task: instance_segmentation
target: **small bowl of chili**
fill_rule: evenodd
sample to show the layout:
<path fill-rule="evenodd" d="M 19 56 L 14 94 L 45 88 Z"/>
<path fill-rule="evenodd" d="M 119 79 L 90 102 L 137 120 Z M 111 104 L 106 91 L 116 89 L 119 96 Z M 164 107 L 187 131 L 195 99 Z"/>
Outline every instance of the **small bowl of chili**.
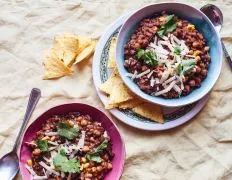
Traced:
<path fill-rule="evenodd" d="M 125 21 L 120 30 L 117 41 L 116 50 L 116 60 L 118 69 L 121 77 L 129 89 L 137 95 L 147 101 L 164 106 L 174 107 L 186 105 L 197 101 L 204 97 L 213 87 L 219 76 L 222 64 L 222 50 L 219 36 L 210 20 L 199 10 L 191 6 L 179 3 L 162 3 L 158 4 L 153 4 L 140 9 L 135 12 Z"/>
<path fill-rule="evenodd" d="M 120 179 L 123 169 L 125 157 L 125 150 L 124 143 L 116 126 L 103 112 L 89 105 L 77 103 L 65 104 L 54 107 L 50 109 L 37 118 L 27 129 L 23 138 L 20 150 L 20 170 L 24 180 L 39 179 L 67 179 L 71 180 L 78 179 L 103 179 L 107 180 L 116 179 Z"/>

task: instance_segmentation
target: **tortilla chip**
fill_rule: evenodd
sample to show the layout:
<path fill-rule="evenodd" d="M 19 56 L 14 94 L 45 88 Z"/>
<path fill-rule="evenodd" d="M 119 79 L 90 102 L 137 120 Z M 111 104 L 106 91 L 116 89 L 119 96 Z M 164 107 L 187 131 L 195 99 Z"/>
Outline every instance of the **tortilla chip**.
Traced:
<path fill-rule="evenodd" d="M 139 104 L 143 104 L 141 103 L 145 102 L 139 99 L 133 99 L 122 103 L 120 103 L 118 107 L 121 109 L 131 109 L 139 105 Z"/>
<path fill-rule="evenodd" d="M 103 92 L 109 95 L 112 91 L 113 90 L 113 86 L 116 84 L 119 84 L 123 82 L 121 78 L 120 79 L 118 71 L 119 70 L 115 69 L 109 79 L 99 86 L 99 89 Z"/>
<path fill-rule="evenodd" d="M 124 83 L 120 83 L 118 84 L 114 84 L 112 91 L 110 93 L 109 101 L 109 105 L 117 104 L 120 103 L 130 100 L 134 98 L 134 94 L 131 93 Z"/>
<path fill-rule="evenodd" d="M 120 105 L 118 104 L 106 104 L 105 107 L 106 110 L 112 109 L 115 108 L 116 108 Z"/>
<path fill-rule="evenodd" d="M 56 53 L 52 50 L 50 51 L 49 51 L 45 54 L 44 63 L 45 70 L 44 74 L 43 79 L 52 79 L 62 77 L 66 75 L 71 75 L 69 74 L 73 73 L 73 70 L 66 66 L 65 65 L 58 57 Z"/>
<path fill-rule="evenodd" d="M 111 41 L 109 52 L 108 67 L 109 68 L 115 68 L 116 66 L 116 56 L 115 58 L 116 54 L 115 56 L 116 50 L 116 39 L 117 41 L 116 37 L 113 37 Z"/>
<path fill-rule="evenodd" d="M 77 38 L 79 42 L 78 53 L 79 54 L 88 46 L 92 44 L 92 40 L 91 39 L 86 37 L 87 36 L 77 35 Z"/>
<path fill-rule="evenodd" d="M 89 58 L 93 53 L 94 52 L 96 43 L 93 41 L 92 43 L 83 50 L 78 55 L 75 60 L 74 64 L 76 64 L 85 59 Z"/>
<path fill-rule="evenodd" d="M 65 34 L 61 35 L 57 35 L 55 38 L 54 46 L 54 50 L 58 57 L 63 60 L 63 61 L 65 65 L 70 67 L 73 63 L 77 55 L 79 46 L 79 41 L 76 35 L 68 34 Z"/>
<path fill-rule="evenodd" d="M 137 114 L 149 119 L 155 121 L 159 123 L 164 123 L 164 120 L 161 108 L 160 106 L 150 103 L 144 103 L 142 104 L 141 104 L 137 106 L 132 109 L 133 112 L 137 113 Z"/>

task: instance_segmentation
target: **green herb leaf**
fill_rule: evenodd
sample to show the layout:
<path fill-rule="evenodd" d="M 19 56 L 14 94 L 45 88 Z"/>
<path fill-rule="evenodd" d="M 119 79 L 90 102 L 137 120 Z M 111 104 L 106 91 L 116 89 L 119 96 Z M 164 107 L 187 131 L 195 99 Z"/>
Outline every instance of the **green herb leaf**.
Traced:
<path fill-rule="evenodd" d="M 62 149 L 61 148 L 60 153 L 63 157 L 64 156 L 66 155 L 65 151 L 66 150 Z"/>
<path fill-rule="evenodd" d="M 68 160 L 66 156 L 60 153 L 61 154 L 57 154 L 53 159 L 53 163 L 56 168 L 65 172 L 74 173 L 79 173 L 80 171 L 80 162 L 76 159 L 74 159 Z"/>
<path fill-rule="evenodd" d="M 48 150 L 48 145 L 47 141 L 41 139 L 37 140 L 37 143 L 36 143 L 39 148 L 41 151 L 42 152 L 47 152 Z"/>
<path fill-rule="evenodd" d="M 139 60 L 148 65 L 155 66 L 158 64 L 156 53 L 152 51 L 146 51 L 142 49 L 139 49 L 137 52 L 137 56 Z"/>
<path fill-rule="evenodd" d="M 101 163 L 102 159 L 100 156 L 101 155 L 95 154 L 97 155 L 90 154 L 92 155 L 88 154 L 86 155 L 88 156 L 86 156 L 89 161 L 92 161 L 97 163 Z"/>
<path fill-rule="evenodd" d="M 137 49 L 137 54 L 136 55 L 138 59 L 141 59 L 145 52 L 143 49 Z"/>
<path fill-rule="evenodd" d="M 105 140 L 92 152 L 89 152 L 86 156 L 86 157 L 89 161 L 93 161 L 97 163 L 100 163 L 102 160 L 101 156 L 100 158 L 100 153 L 108 148 L 108 142 L 109 141 Z"/>
<path fill-rule="evenodd" d="M 196 64 L 196 60 L 194 59 L 190 59 L 188 60 L 182 60 L 181 63 L 179 63 L 175 70 L 178 74 L 182 76 L 183 75 L 189 72 L 194 68 Z"/>
<path fill-rule="evenodd" d="M 178 47 L 174 47 L 174 54 L 176 55 L 180 55 L 181 54 L 181 50 L 180 47 L 176 46 Z"/>
<path fill-rule="evenodd" d="M 68 139 L 71 140 L 75 138 L 79 135 L 79 129 L 77 128 L 72 127 L 69 123 L 63 122 L 59 122 L 58 127 L 58 133 L 59 135 Z"/>
<path fill-rule="evenodd" d="M 174 20 L 174 15 L 169 15 L 168 17 L 167 15 L 166 21 L 167 22 L 163 25 L 161 27 L 157 32 L 158 35 L 161 36 L 166 35 L 168 33 L 172 32 L 176 29 L 177 25 L 175 18 Z"/>

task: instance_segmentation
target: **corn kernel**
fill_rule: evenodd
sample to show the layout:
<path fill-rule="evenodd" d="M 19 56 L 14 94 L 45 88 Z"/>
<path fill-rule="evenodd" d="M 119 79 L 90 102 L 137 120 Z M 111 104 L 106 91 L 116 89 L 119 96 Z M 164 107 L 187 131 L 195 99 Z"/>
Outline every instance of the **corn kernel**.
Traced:
<path fill-rule="evenodd" d="M 83 163 L 83 168 L 88 168 L 89 167 L 89 163 L 85 163 L 84 165 Z"/>
<path fill-rule="evenodd" d="M 27 164 L 28 166 L 32 166 L 32 160 L 30 158 L 28 161 L 27 159 Z"/>
<path fill-rule="evenodd" d="M 196 60 L 197 62 L 201 60 L 201 57 L 200 56 L 196 56 Z"/>
<path fill-rule="evenodd" d="M 49 136 L 46 136 L 41 139 L 43 140 L 49 140 L 50 139 Z"/>
<path fill-rule="evenodd" d="M 82 157 L 81 160 L 81 162 L 86 163 L 87 159 L 86 161 L 86 158 Z"/>
<path fill-rule="evenodd" d="M 54 141 L 56 137 L 54 136 L 52 136 L 50 140 L 53 141 Z"/>
<path fill-rule="evenodd" d="M 68 121 L 71 126 L 74 126 L 74 122 L 70 120 Z"/>
<path fill-rule="evenodd" d="M 190 24 L 188 25 L 187 25 L 186 29 L 187 27 L 187 30 L 191 31 L 195 30 L 195 26 Z"/>
<path fill-rule="evenodd" d="M 201 52 L 202 51 L 197 50 L 195 51 L 194 52 L 193 56 L 198 56 Z"/>

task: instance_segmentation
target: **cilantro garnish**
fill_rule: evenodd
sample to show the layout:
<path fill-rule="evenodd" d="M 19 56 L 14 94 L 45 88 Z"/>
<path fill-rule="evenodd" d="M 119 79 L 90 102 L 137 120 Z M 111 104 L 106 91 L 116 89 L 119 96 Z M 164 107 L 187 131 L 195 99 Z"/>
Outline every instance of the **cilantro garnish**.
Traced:
<path fill-rule="evenodd" d="M 151 51 L 146 51 L 142 49 L 138 49 L 137 52 L 137 58 L 142 61 L 144 61 L 142 62 L 148 65 L 155 66 L 158 64 L 157 56 L 155 52 Z"/>
<path fill-rule="evenodd" d="M 102 159 L 100 156 L 100 153 L 108 148 L 108 142 L 109 141 L 105 140 L 92 152 L 90 152 L 86 154 L 86 158 L 90 161 L 95 161 L 93 162 L 99 163 L 103 160 Z"/>
<path fill-rule="evenodd" d="M 161 36 L 166 35 L 166 34 L 171 32 L 175 30 L 177 26 L 176 20 L 174 19 L 174 15 L 169 15 L 168 17 L 167 15 L 166 23 L 163 25 L 161 27 L 157 32 L 158 35 Z"/>
<path fill-rule="evenodd" d="M 68 139 L 71 140 L 75 138 L 79 135 L 79 129 L 72 126 L 70 124 L 66 122 L 59 122 L 58 127 L 58 133 L 59 135 Z"/>
<path fill-rule="evenodd" d="M 80 171 L 80 162 L 76 159 L 72 159 L 68 160 L 66 156 L 61 152 L 59 153 L 61 154 L 57 154 L 53 159 L 53 163 L 56 168 L 56 169 L 61 170 L 65 172 L 74 173 L 79 173 Z"/>
<path fill-rule="evenodd" d="M 42 152 L 47 152 L 48 150 L 48 145 L 47 141 L 41 139 L 37 140 L 36 145 L 37 143 L 37 145 L 41 151 Z"/>
<path fill-rule="evenodd" d="M 175 70 L 177 73 L 178 74 L 182 76 L 183 75 L 187 73 L 192 70 L 195 66 L 196 64 L 196 60 L 194 59 L 190 59 L 188 60 L 184 60 L 180 63 L 178 65 Z"/>
<path fill-rule="evenodd" d="M 181 51 L 180 47 L 176 46 L 175 48 L 174 46 L 174 54 L 177 55 L 181 55 Z"/>

